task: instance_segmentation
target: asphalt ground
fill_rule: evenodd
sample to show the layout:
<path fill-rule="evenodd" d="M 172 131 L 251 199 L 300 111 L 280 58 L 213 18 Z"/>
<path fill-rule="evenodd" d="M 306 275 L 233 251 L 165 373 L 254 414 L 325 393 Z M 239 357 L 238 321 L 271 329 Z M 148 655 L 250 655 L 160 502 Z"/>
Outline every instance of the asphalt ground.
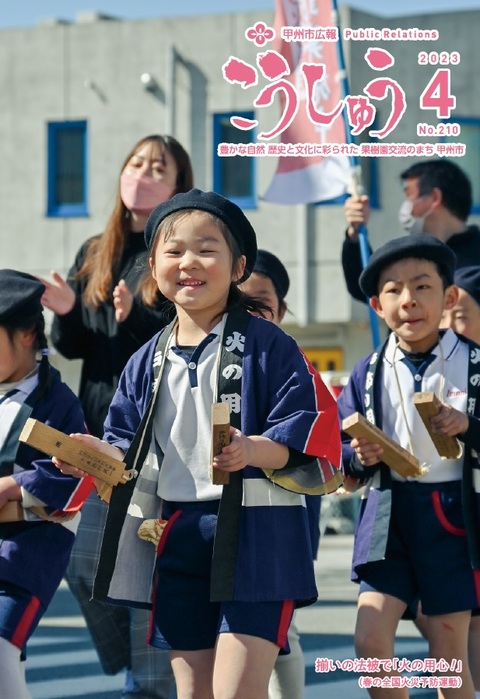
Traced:
<path fill-rule="evenodd" d="M 350 570 L 353 542 L 353 534 L 327 534 L 322 536 L 315 566 L 319 599 L 315 605 L 297 611 L 297 624 L 301 637 L 301 644 L 304 651 L 306 671 L 305 699 L 367 699 L 368 693 L 358 685 L 362 674 L 351 669 L 355 655 L 353 640 L 355 624 L 358 586 L 350 580 Z M 396 657 L 410 660 L 423 659 L 428 656 L 428 646 L 411 621 L 400 621 L 395 648 Z M 410 690 L 411 699 L 434 699 L 437 695 L 436 689 L 428 688 L 415 688 Z"/>

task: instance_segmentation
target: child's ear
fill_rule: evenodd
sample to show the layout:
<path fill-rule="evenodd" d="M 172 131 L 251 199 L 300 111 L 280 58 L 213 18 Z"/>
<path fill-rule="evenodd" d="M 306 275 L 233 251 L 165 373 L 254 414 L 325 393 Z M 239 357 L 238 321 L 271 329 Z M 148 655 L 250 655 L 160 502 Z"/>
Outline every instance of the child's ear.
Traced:
<path fill-rule="evenodd" d="M 281 323 L 282 322 L 286 312 L 286 310 L 285 306 L 281 305 L 279 305 L 279 309 L 277 314 L 278 322 L 279 323 Z"/>
<path fill-rule="evenodd" d="M 21 345 L 26 348 L 33 347 L 36 341 L 36 333 L 34 329 L 30 329 L 26 330 L 19 330 L 19 335 L 18 335 Z"/>
<path fill-rule="evenodd" d="M 149 257 L 148 260 L 152 277 L 155 277 L 155 266 L 153 257 Z"/>
<path fill-rule="evenodd" d="M 384 319 L 384 313 L 380 300 L 378 296 L 372 296 L 369 301 L 370 305 L 380 318 Z"/>
<path fill-rule="evenodd" d="M 446 288 L 445 292 L 444 307 L 445 310 L 450 310 L 458 303 L 459 295 L 459 288 L 455 285 L 451 285 Z"/>
<path fill-rule="evenodd" d="M 238 260 L 237 262 L 235 271 L 233 277 L 233 281 L 236 282 L 240 279 L 241 279 L 244 273 L 246 265 L 246 256 L 242 255 Z"/>

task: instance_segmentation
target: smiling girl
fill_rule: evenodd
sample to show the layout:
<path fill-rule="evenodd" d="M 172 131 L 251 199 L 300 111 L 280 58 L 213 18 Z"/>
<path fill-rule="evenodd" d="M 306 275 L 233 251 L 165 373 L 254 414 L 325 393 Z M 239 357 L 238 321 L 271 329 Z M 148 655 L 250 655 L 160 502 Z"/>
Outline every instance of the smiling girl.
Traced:
<path fill-rule="evenodd" d="M 303 492 L 332 492 L 342 483 L 339 462 L 339 431 L 335 401 L 303 356 L 294 340 L 273 324 L 248 312 L 266 312 L 266 306 L 247 297 L 237 287 L 252 271 L 257 250 L 255 232 L 239 207 L 215 193 L 194 190 L 177 196 L 153 210 L 145 230 L 153 279 L 160 290 L 175 306 L 176 320 L 132 357 L 123 374 L 107 419 L 105 440 L 96 446 L 117 457 L 128 451 L 128 465 L 141 471 L 130 491 L 123 486 L 113 491 L 95 593 L 117 603 L 149 605 L 153 602 L 151 645 L 170 650 L 179 699 L 244 698 L 267 699 L 268 681 L 278 653 L 288 652 L 287 631 L 295 606 L 313 603 L 317 596 Z M 230 444 L 211 460 L 211 404 L 220 401 L 230 404 Z M 140 524 L 150 517 L 161 518 L 165 526 L 157 550 L 136 536 Z M 229 474 L 229 485 L 214 485 L 209 478 L 209 466 Z"/>

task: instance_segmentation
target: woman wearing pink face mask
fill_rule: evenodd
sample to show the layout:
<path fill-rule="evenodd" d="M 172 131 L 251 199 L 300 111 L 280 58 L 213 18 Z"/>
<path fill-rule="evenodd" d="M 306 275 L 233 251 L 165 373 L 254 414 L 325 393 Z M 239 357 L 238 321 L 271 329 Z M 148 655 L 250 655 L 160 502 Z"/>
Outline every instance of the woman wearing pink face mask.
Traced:
<path fill-rule="evenodd" d="M 56 272 L 52 272 L 52 282 L 42 280 L 47 286 L 41 302 L 55 313 L 52 331 L 52 341 L 57 350 L 68 359 L 83 359 L 79 393 L 90 432 L 99 437 L 103 437 L 103 423 L 121 372 L 130 356 L 164 325 L 160 299 L 151 307 L 145 306 L 136 290 L 148 263 L 143 234 L 144 227 L 149 214 L 157 204 L 167 200 L 177 192 L 189 191 L 194 184 L 189 156 L 173 137 L 149 136 L 136 144 L 127 156 L 121 170 L 118 191 L 113 211 L 102 234 L 86 241 L 80 249 L 65 282 Z"/>
<path fill-rule="evenodd" d="M 162 311 L 162 298 L 158 295 L 149 306 L 137 289 L 149 262 L 143 232 L 149 213 L 160 203 L 167 200 L 176 193 L 191 190 L 194 184 L 189 155 L 173 137 L 154 135 L 142 139 L 130 151 L 122 166 L 115 205 L 103 233 L 86 241 L 79 250 L 66 282 L 53 270 L 51 282 L 41 279 L 46 287 L 41 303 L 55 313 L 51 338 L 53 344 L 67 359 L 83 359 L 79 393 L 90 433 L 103 437 L 103 423 L 122 371 L 131 355 L 165 325 L 165 317 Z M 115 674 L 123 668 L 127 668 L 127 681 L 122 697 L 166 699 L 170 682 L 170 671 L 163 653 L 146 645 L 149 615 L 142 611 L 110 606 L 90 599 L 97 557 L 107 508 L 93 494 L 82 511 L 82 521 L 67 576 L 71 589 L 81 605 L 104 671 L 108 674 Z"/>

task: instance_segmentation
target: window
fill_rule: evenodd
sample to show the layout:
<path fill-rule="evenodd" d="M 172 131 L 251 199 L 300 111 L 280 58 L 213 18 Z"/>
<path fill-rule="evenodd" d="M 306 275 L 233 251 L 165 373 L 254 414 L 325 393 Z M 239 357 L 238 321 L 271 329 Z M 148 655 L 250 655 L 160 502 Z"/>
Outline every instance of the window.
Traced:
<path fill-rule="evenodd" d="M 217 148 L 220 143 L 242 143 L 249 144 L 254 142 L 254 129 L 244 131 L 233 126 L 230 122 L 230 116 L 239 116 L 249 119 L 254 119 L 254 112 L 235 112 L 214 114 L 213 120 L 214 152 L 213 175 L 214 182 L 213 186 L 214 191 L 233 201 L 242 208 L 256 208 L 255 157 L 236 155 L 231 157 L 217 156 Z"/>
<path fill-rule="evenodd" d="M 87 121 L 71 121 L 69 122 L 49 122 L 48 130 L 47 216 L 60 217 L 87 216 L 86 167 L 87 158 L 86 151 Z"/>
<path fill-rule="evenodd" d="M 472 209 L 472 214 L 480 214 L 480 119 L 476 118 L 462 118 L 456 117 L 445 121 L 445 124 L 452 123 L 459 124 L 461 130 L 459 134 L 446 136 L 442 140 L 448 143 L 462 143 L 466 145 L 465 155 L 457 158 L 449 156 L 448 159 L 456 162 L 465 172 L 471 180 L 473 204 Z"/>

